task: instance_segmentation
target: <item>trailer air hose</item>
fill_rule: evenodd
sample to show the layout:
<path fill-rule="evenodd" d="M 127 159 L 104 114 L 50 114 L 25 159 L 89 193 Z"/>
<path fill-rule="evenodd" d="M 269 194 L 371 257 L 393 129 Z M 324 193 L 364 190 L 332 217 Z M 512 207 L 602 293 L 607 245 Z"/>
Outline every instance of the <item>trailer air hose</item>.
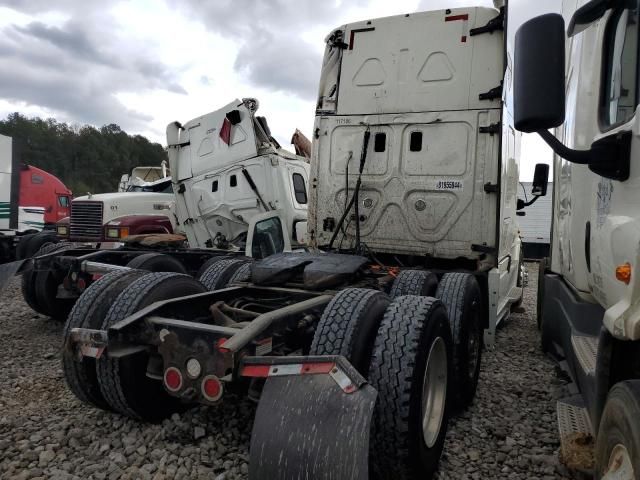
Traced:
<path fill-rule="evenodd" d="M 356 219 L 356 249 L 358 249 L 360 241 L 360 236 L 358 212 L 359 212 L 357 201 L 361 183 L 361 178 L 366 161 L 370 133 L 369 126 L 364 133 L 359 169 L 358 177 L 353 194 L 334 231 L 329 243 L 329 249 L 331 249 L 336 238 L 341 229 L 348 214 L 355 203 L 356 205 L 355 209 Z"/>

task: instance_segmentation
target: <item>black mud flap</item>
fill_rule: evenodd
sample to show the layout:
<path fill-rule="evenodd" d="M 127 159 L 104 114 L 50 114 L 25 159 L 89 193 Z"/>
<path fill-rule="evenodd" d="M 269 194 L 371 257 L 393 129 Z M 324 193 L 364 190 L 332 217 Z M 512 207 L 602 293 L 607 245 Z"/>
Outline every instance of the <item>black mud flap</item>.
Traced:
<path fill-rule="evenodd" d="M 250 480 L 301 480 L 305 479 L 324 480 L 368 480 L 369 434 L 377 393 L 344 357 L 323 356 L 319 357 L 255 357 L 246 359 L 243 363 L 242 375 L 253 377 L 266 377 L 252 432 L 249 476 Z"/>
<path fill-rule="evenodd" d="M 34 265 L 30 259 L 25 259 L 8 263 L 0 264 L 0 292 L 2 292 L 9 282 L 12 277 L 18 273 L 22 273 L 28 269 L 26 267 Z"/>

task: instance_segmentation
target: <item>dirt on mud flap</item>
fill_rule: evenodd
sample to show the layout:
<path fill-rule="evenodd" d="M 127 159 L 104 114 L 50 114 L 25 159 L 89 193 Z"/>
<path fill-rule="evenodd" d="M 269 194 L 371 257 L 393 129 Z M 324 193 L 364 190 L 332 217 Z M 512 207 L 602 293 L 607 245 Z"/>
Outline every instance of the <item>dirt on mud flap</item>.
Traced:
<path fill-rule="evenodd" d="M 293 480 L 311 478 L 319 480 L 340 479 L 367 480 L 369 476 L 368 470 L 370 426 L 377 393 L 343 356 L 324 356 L 320 357 L 296 357 L 276 358 L 255 357 L 245 359 L 242 371 L 242 376 L 266 378 L 254 422 L 251 440 L 249 478 L 254 480 L 267 478 L 277 480 Z"/>

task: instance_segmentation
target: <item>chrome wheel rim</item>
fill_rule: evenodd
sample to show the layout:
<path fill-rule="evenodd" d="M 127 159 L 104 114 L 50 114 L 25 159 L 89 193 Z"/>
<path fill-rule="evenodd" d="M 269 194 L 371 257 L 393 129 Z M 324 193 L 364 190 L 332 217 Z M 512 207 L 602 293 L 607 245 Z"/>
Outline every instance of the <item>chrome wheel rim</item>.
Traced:
<path fill-rule="evenodd" d="M 635 476 L 633 467 L 629 453 L 626 447 L 622 444 L 618 444 L 612 449 L 607 468 L 601 480 L 635 480 Z"/>
<path fill-rule="evenodd" d="M 427 359 L 423 381 L 422 394 L 422 429 L 424 442 L 429 449 L 434 446 L 438 438 L 444 416 L 446 399 L 447 383 L 447 355 L 445 342 L 441 337 L 437 337 L 432 344 Z"/>

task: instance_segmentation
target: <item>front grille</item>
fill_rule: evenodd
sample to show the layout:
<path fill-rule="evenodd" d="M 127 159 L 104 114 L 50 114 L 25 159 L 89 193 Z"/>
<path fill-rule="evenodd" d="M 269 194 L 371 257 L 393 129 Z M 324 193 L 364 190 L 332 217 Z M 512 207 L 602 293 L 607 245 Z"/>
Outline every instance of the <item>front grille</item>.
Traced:
<path fill-rule="evenodd" d="M 103 203 L 92 201 L 72 201 L 71 206 L 70 229 L 70 235 L 71 239 L 85 240 L 90 241 L 100 241 L 102 237 L 103 223 Z"/>

